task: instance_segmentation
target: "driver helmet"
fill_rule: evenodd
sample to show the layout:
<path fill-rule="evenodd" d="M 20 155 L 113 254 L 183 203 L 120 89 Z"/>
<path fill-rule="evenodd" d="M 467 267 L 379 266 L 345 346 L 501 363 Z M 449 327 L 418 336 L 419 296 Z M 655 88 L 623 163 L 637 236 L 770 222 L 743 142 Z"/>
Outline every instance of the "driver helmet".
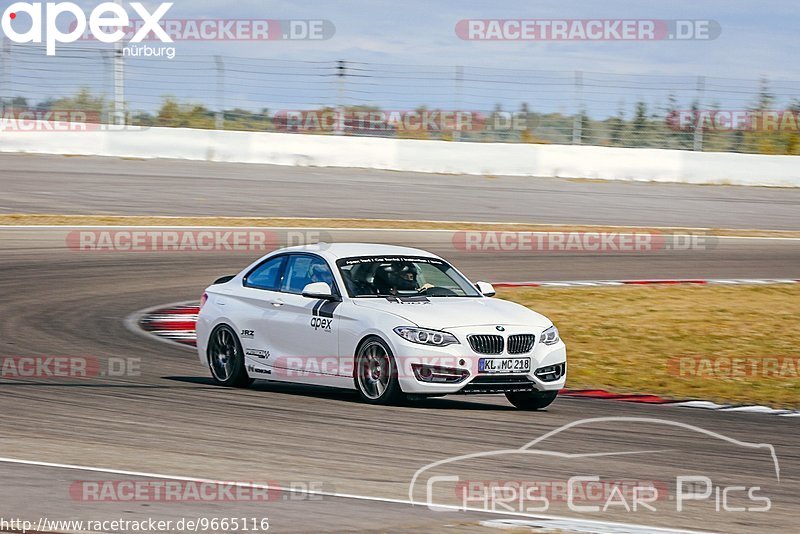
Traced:
<path fill-rule="evenodd" d="M 418 290 L 418 286 L 417 279 L 419 271 L 416 265 L 410 262 L 392 262 L 386 269 L 391 286 L 399 290 Z"/>

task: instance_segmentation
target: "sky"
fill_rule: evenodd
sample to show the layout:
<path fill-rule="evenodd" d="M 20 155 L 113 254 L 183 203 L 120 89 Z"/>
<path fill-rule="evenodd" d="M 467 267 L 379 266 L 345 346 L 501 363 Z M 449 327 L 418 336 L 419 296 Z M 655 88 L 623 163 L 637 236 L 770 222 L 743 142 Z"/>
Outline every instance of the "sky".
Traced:
<path fill-rule="evenodd" d="M 760 78 L 770 79 L 779 101 L 788 102 L 800 95 L 800 77 L 796 60 L 798 12 L 795 2 L 770 0 L 755 2 L 728 0 L 684 1 L 544 1 L 406 0 L 402 2 L 378 0 L 323 1 L 249 0 L 176 0 L 167 19 L 326 19 L 336 28 L 332 39 L 321 41 L 221 41 L 176 43 L 176 60 L 132 59 L 126 78 L 126 98 L 134 108 L 150 109 L 167 95 L 228 107 L 291 109 L 337 102 L 375 104 L 407 110 L 423 103 L 454 108 L 485 109 L 497 104 L 512 109 L 529 100 L 534 109 L 572 112 L 582 106 L 594 114 L 609 114 L 618 107 L 630 108 L 637 99 L 656 107 L 671 93 L 683 107 L 697 96 L 697 76 L 711 77 L 704 94 L 706 105 L 742 109 L 753 103 Z M 714 40 L 668 41 L 467 41 L 456 36 L 455 25 L 461 19 L 652 19 L 711 20 L 719 24 L 722 33 Z M 24 92 L 34 97 L 69 91 L 80 85 L 97 85 L 109 93 L 112 67 L 107 57 L 69 58 L 68 45 L 57 58 L 42 57 L 43 52 L 25 45 L 13 45 L 0 89 L 4 94 Z M 332 61 L 347 60 L 352 77 L 339 84 Z M 222 55 L 226 67 L 221 97 L 213 57 Z M 584 73 L 586 86 L 578 90 L 574 84 L 575 71 Z M 88 12 L 100 2 L 83 0 L 76 2 Z M 455 82 L 457 66 L 465 68 L 464 83 Z M 143 2 L 152 12 L 160 2 Z M 368 63 L 359 79 L 357 64 Z M 325 64 L 287 62 L 332 62 Z M 1 2 L 3 10 L 12 2 Z"/>
<path fill-rule="evenodd" d="M 325 42 L 217 43 L 208 48 L 231 54 L 291 59 L 371 61 L 394 63 L 464 65 L 552 70 L 575 69 L 642 74 L 702 75 L 741 78 L 797 78 L 796 48 L 800 43 L 796 32 L 800 18 L 796 2 L 787 1 L 686 0 L 654 1 L 585 0 L 581 1 L 484 1 L 418 0 L 282 1 L 240 0 L 233 2 L 204 0 L 178 1 L 171 10 L 170 18 L 221 18 L 328 19 L 336 26 L 335 38 Z M 472 18 L 497 19 L 708 19 L 718 21 L 722 28 L 720 37 L 712 41 L 667 42 L 471 42 L 458 39 L 454 30 L 457 20 Z"/>

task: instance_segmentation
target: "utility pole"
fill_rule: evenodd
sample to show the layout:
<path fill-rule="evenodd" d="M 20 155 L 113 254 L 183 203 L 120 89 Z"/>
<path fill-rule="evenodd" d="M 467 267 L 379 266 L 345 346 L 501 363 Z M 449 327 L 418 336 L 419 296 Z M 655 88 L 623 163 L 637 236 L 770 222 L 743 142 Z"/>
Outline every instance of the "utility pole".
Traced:
<path fill-rule="evenodd" d="M 123 51 L 123 46 L 120 42 L 115 45 L 114 64 L 114 110 L 115 124 L 122 126 L 125 125 L 124 95 L 124 74 Z"/>
<path fill-rule="evenodd" d="M 581 144 L 582 140 L 582 125 L 584 110 L 582 95 L 583 84 L 582 71 L 576 71 L 574 77 L 576 104 L 576 111 L 573 122 L 573 127 L 572 144 Z"/>
<path fill-rule="evenodd" d="M 458 114 L 462 113 L 461 106 L 461 93 L 463 81 L 463 66 L 458 65 L 455 69 L 455 98 L 456 108 L 455 112 Z M 453 140 L 457 142 L 461 140 L 461 130 L 458 128 L 454 130 L 453 136 Z M 473 122 L 477 117 L 472 117 Z M 460 124 L 457 120 L 456 125 Z"/>
<path fill-rule="evenodd" d="M 693 151 L 703 151 L 703 127 L 699 120 L 699 117 L 693 117 L 694 121 L 694 126 Z M 699 112 L 702 112 L 704 91 L 705 87 L 705 76 L 699 76 L 697 82 L 697 108 Z"/>
<path fill-rule="evenodd" d="M 0 40 L 0 115 L 5 116 L 6 100 L 11 98 L 10 94 L 10 85 L 8 77 L 7 59 L 9 51 L 9 44 L 7 39 L 4 35 Z"/>
<path fill-rule="evenodd" d="M 344 93 L 344 86 L 346 74 L 346 62 L 343 60 L 338 60 L 336 76 L 337 80 L 337 103 L 336 124 L 334 130 L 334 135 L 344 135 L 346 124 L 345 118 Z"/>
<path fill-rule="evenodd" d="M 216 66 L 216 76 L 217 80 L 216 89 L 217 110 L 215 118 L 215 128 L 218 130 L 224 130 L 224 85 L 225 69 L 223 60 L 221 56 L 217 55 L 214 57 Z"/>
<path fill-rule="evenodd" d="M 126 123 L 124 105 L 124 64 L 123 55 L 124 45 L 121 39 L 115 44 L 114 61 L 114 123 L 123 127 Z M 115 3 L 123 8 L 123 0 L 115 0 Z"/>

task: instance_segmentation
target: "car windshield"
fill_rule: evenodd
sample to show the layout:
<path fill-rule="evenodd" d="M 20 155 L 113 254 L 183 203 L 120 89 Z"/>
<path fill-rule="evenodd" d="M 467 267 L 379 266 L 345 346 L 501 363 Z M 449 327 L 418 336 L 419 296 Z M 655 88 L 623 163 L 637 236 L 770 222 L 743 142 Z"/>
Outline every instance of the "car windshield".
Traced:
<path fill-rule="evenodd" d="M 340 259 L 337 263 L 349 295 L 355 297 L 481 297 L 480 292 L 451 266 L 442 260 L 424 257 L 390 256 L 366 256 Z"/>

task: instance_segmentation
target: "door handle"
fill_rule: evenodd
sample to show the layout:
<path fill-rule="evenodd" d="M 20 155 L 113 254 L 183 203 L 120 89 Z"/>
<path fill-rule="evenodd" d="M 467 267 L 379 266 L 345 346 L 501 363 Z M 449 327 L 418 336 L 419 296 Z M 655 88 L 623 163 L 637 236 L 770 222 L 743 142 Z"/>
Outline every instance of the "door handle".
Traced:
<path fill-rule="evenodd" d="M 277 307 L 283 306 L 284 304 L 284 302 L 282 300 L 278 299 L 279 300 L 271 301 L 272 306 Z"/>

